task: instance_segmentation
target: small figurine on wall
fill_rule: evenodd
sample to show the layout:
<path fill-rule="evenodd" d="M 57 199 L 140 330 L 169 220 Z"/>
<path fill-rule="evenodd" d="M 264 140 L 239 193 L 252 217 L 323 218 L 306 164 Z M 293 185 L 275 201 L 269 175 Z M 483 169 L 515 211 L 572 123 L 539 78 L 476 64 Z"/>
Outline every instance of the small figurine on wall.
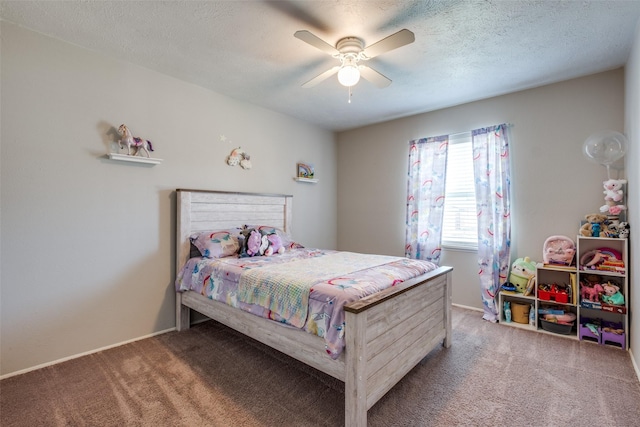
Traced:
<path fill-rule="evenodd" d="M 251 163 L 249 154 L 247 153 L 239 147 L 231 151 L 231 154 L 227 158 L 227 164 L 230 166 L 235 166 L 240 165 L 244 169 L 251 169 L 252 165 Z"/>
<path fill-rule="evenodd" d="M 118 132 L 121 136 L 120 144 L 120 148 L 124 148 L 126 145 L 128 152 L 126 154 L 136 156 L 142 149 L 146 153 L 146 157 L 149 158 L 150 157 L 149 152 L 154 150 L 151 141 L 142 139 L 137 137 L 134 137 L 128 128 L 125 124 L 121 124 L 119 128 L 118 127 Z M 133 155 L 132 152 L 132 147 L 133 149 Z"/>

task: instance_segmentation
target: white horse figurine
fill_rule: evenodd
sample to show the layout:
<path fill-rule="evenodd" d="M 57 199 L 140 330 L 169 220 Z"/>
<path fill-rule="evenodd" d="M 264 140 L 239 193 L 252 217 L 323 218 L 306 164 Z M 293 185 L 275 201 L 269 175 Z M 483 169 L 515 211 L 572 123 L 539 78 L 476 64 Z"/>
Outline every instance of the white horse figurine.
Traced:
<path fill-rule="evenodd" d="M 118 129 L 118 132 L 121 136 L 120 144 L 120 148 L 122 148 L 126 145 L 128 151 L 128 155 L 132 155 L 131 152 L 133 146 L 133 156 L 137 155 L 141 149 L 145 151 L 148 158 L 150 158 L 149 151 L 154 151 L 152 145 L 151 141 L 142 139 L 137 137 L 133 137 L 130 131 L 126 125 L 122 124 Z"/>

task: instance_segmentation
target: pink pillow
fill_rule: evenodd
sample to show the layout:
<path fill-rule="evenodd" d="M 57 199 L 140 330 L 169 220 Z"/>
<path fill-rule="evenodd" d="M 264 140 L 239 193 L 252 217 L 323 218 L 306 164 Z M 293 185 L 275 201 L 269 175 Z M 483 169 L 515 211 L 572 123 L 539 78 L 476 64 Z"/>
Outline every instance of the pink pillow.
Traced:
<path fill-rule="evenodd" d="M 234 255 L 238 253 L 240 248 L 238 237 L 241 230 L 240 228 L 232 228 L 225 230 L 208 231 L 196 233 L 190 236 L 190 241 L 199 251 L 203 257 L 212 258 L 219 258 Z"/>

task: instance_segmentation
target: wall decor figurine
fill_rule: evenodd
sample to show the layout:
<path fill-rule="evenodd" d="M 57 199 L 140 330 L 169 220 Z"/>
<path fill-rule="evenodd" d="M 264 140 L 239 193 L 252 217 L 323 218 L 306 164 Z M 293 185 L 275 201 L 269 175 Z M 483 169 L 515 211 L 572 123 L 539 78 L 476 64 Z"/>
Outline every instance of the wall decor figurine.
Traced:
<path fill-rule="evenodd" d="M 142 139 L 138 137 L 134 137 L 129 129 L 125 124 L 121 124 L 119 128 L 118 127 L 118 132 L 121 136 L 120 143 L 120 148 L 124 148 L 126 146 L 128 151 L 127 154 L 130 155 L 135 156 L 142 150 L 146 153 L 146 157 L 149 158 L 150 157 L 149 152 L 154 150 L 151 141 Z"/>
<path fill-rule="evenodd" d="M 252 165 L 251 163 L 249 154 L 247 153 L 239 147 L 233 150 L 232 150 L 231 154 L 227 157 L 227 164 L 230 166 L 235 166 L 239 165 L 244 169 L 251 169 Z"/>
<path fill-rule="evenodd" d="M 299 163 L 297 164 L 298 170 L 298 178 L 314 179 L 314 174 L 315 174 L 313 165 L 304 163 Z"/>

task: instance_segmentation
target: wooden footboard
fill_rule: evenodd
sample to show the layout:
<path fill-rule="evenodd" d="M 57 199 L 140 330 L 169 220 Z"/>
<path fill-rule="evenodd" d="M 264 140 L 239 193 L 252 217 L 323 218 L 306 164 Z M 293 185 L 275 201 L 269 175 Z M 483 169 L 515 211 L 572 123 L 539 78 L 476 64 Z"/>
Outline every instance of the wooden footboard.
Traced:
<path fill-rule="evenodd" d="M 367 426 L 367 411 L 437 345 L 442 341 L 445 347 L 450 347 L 451 337 L 451 267 L 441 267 L 430 274 L 431 278 L 423 282 L 408 281 L 398 286 L 376 294 L 346 306 L 346 336 L 345 425 L 350 427 L 355 426 Z"/>

